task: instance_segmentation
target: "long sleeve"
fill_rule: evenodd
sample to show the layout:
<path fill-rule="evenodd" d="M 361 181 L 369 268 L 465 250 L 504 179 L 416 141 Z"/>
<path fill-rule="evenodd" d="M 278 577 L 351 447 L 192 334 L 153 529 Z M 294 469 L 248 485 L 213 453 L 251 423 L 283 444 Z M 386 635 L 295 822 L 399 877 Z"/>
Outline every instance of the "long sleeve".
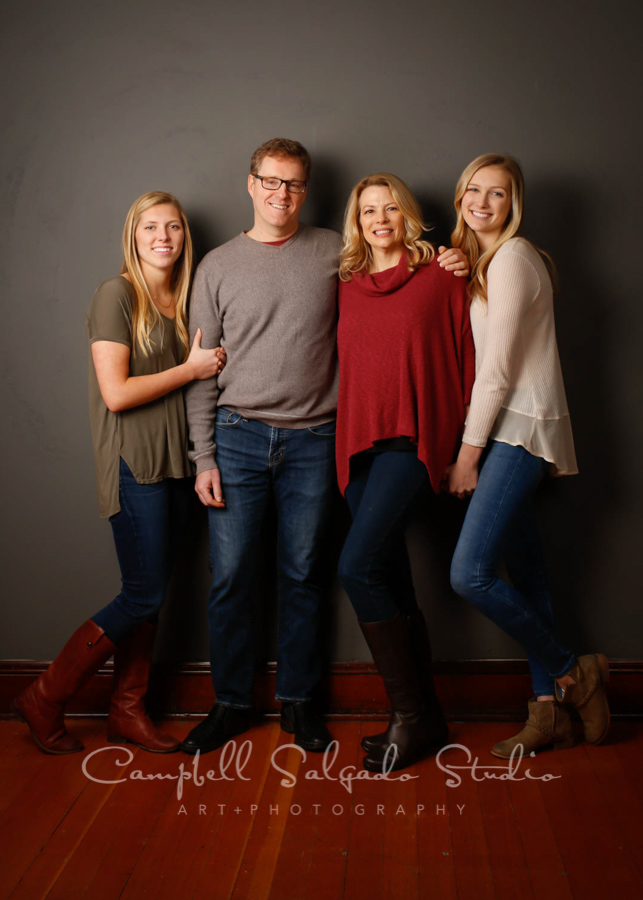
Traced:
<path fill-rule="evenodd" d="M 207 254 L 199 265 L 193 286 L 189 319 L 191 338 L 200 326 L 203 346 L 210 349 L 222 342 L 228 355 L 227 364 L 217 379 L 194 382 L 185 390 L 191 444 L 190 456 L 199 472 L 215 467 L 216 406 L 228 408 L 272 427 L 305 428 L 333 420 L 336 411 L 338 378 L 336 354 L 337 290 L 337 269 L 341 237 L 332 231 L 301 225 L 295 235 L 279 248 L 258 242 L 243 233 Z"/>
<path fill-rule="evenodd" d="M 468 299 L 465 292 L 461 302 L 462 306 L 461 321 L 462 321 L 460 351 L 463 398 L 465 406 L 470 405 L 475 376 L 475 351 L 470 319 Z"/>
<path fill-rule="evenodd" d="M 523 361 L 525 352 L 523 328 L 525 317 L 540 290 L 540 279 L 532 263 L 523 255 L 509 249 L 500 256 L 500 251 L 489 266 L 488 275 L 488 295 L 483 347 L 476 339 L 477 365 L 477 374 L 471 397 L 471 403 L 463 440 L 470 445 L 484 447 L 510 388 L 515 381 L 515 373 Z M 485 315 L 478 310 L 478 315 Z"/>
<path fill-rule="evenodd" d="M 215 420 L 216 409 L 219 392 L 217 378 L 213 377 L 209 379 L 192 381 L 185 389 L 185 397 L 190 445 L 189 457 L 196 464 L 197 474 L 216 467 Z M 222 333 L 222 325 L 218 309 L 216 290 L 201 266 L 195 276 L 190 302 L 189 321 L 190 344 L 191 344 L 198 328 L 202 331 L 201 346 L 209 349 L 219 345 Z"/>

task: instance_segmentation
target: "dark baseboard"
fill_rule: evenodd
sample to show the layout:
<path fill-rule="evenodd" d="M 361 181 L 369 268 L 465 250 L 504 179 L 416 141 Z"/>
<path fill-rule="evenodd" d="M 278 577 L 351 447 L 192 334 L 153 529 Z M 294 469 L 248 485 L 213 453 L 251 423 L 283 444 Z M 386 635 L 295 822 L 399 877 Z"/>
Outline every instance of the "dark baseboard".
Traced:
<path fill-rule="evenodd" d="M 437 693 L 449 718 L 468 720 L 523 720 L 531 693 L 527 662 L 522 660 L 475 660 L 467 661 L 436 662 L 434 668 Z M 372 663 L 356 662 L 332 663 L 320 687 L 320 708 L 335 716 L 358 716 L 362 718 L 378 718 L 386 715 L 387 703 L 381 680 Z M 159 715 L 170 716 L 202 715 L 208 712 L 215 700 L 207 663 L 186 663 L 172 666 L 163 664 L 155 666 L 148 697 L 150 709 Z M 643 719 L 643 660 L 616 660 L 610 662 L 609 702 L 613 717 L 627 719 Z M 112 667 L 111 661 L 99 671 L 68 705 L 67 714 L 79 716 L 106 715 L 111 685 Z M 0 661 L 0 718 L 10 717 L 10 700 L 46 668 L 46 662 Z M 279 705 L 274 699 L 275 663 L 258 669 L 256 684 L 256 709 L 268 715 L 277 713 Z"/>

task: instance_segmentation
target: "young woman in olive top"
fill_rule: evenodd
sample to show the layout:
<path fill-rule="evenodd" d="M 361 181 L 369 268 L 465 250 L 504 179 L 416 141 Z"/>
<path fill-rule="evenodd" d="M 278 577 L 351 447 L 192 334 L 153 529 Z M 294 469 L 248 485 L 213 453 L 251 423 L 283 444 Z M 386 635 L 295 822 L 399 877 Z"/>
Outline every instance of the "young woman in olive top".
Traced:
<path fill-rule="evenodd" d="M 122 576 L 122 590 L 114 600 L 79 627 L 47 670 L 14 700 L 13 711 L 28 724 L 36 744 L 44 752 L 57 755 L 81 751 L 84 745 L 66 731 L 63 719 L 64 705 L 113 653 L 115 660 L 114 686 L 108 720 L 108 740 L 130 742 L 152 752 L 174 752 L 179 741 L 156 730 L 145 711 L 144 702 L 154 643 L 156 618 L 163 600 L 171 569 L 172 550 L 180 534 L 192 491 L 191 469 L 188 457 L 182 387 L 191 381 L 215 377 L 225 362 L 223 349 L 202 349 L 198 331 L 190 350 L 188 343 L 186 309 L 192 264 L 192 246 L 185 213 L 173 195 L 154 191 L 138 198 L 128 212 L 123 234 L 124 261 L 120 275 L 101 284 L 91 302 L 87 320 L 91 350 L 89 373 L 90 412 L 101 516 L 110 519 Z"/>

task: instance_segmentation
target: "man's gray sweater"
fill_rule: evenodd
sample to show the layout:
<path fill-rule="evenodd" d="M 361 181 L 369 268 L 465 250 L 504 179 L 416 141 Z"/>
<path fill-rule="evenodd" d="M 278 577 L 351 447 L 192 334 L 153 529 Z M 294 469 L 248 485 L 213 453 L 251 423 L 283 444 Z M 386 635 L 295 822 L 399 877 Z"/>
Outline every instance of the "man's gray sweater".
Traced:
<path fill-rule="evenodd" d="M 227 365 L 217 379 L 192 382 L 185 390 L 191 453 L 199 472 L 216 467 L 214 425 L 216 406 L 223 406 L 274 427 L 304 428 L 332 420 L 336 412 L 338 379 L 336 355 L 337 275 L 341 238 L 337 233 L 300 224 L 298 231 L 282 246 L 259 243 L 243 233 L 206 255 L 197 270 L 192 291 L 189 319 L 191 341 L 198 327 L 202 329 L 202 347 L 211 348 L 221 343 L 227 351 Z"/>

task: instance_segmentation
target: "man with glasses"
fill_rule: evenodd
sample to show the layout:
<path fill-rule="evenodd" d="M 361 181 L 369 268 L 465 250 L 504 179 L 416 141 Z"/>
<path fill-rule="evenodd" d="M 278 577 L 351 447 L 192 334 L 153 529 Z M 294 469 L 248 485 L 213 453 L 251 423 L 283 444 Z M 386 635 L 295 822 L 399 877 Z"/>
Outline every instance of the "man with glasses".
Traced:
<path fill-rule="evenodd" d="M 311 696 L 320 676 L 317 636 L 323 579 L 319 558 L 335 488 L 334 439 L 337 392 L 336 337 L 336 282 L 341 239 L 337 233 L 300 224 L 299 217 L 310 175 L 310 157 L 301 143 L 276 138 L 259 147 L 253 155 L 247 187 L 254 206 L 254 227 L 205 256 L 196 273 L 190 308 L 190 339 L 200 327 L 203 347 L 225 346 L 229 360 L 218 380 L 193 382 L 186 393 L 189 429 L 197 471 L 196 490 L 209 515 L 210 559 L 213 579 L 209 602 L 211 667 L 217 702 L 206 719 L 191 731 L 181 748 L 188 753 L 210 752 L 249 728 L 255 665 L 253 615 L 250 593 L 264 517 L 272 495 L 277 510 L 278 638 L 277 699 L 282 702 L 281 726 L 300 746 L 313 751 L 325 751 L 332 737 L 311 706 Z"/>

